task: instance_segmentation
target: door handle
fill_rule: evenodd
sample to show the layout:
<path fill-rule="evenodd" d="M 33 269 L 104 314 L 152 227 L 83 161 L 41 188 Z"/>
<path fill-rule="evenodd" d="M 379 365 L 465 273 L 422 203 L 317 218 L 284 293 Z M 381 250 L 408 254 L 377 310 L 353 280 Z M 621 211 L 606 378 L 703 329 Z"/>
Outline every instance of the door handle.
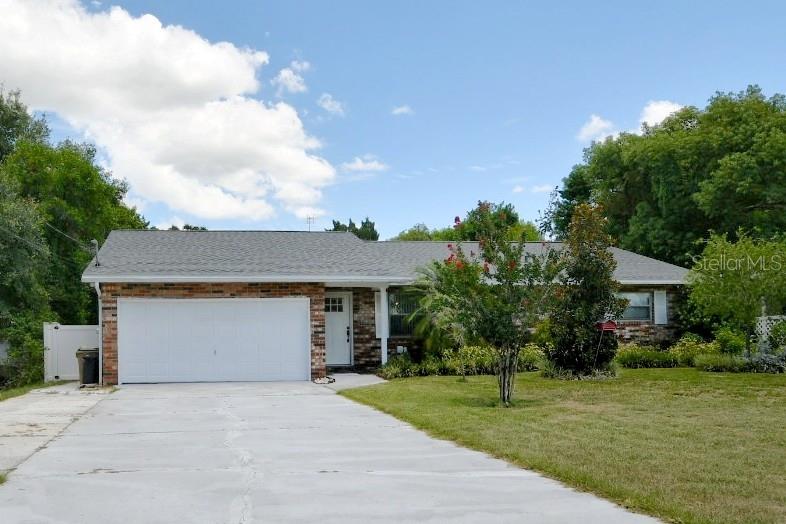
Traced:
<path fill-rule="evenodd" d="M 347 325 L 346 330 L 347 341 L 349 344 L 350 340 L 350 327 L 348 326 Z"/>

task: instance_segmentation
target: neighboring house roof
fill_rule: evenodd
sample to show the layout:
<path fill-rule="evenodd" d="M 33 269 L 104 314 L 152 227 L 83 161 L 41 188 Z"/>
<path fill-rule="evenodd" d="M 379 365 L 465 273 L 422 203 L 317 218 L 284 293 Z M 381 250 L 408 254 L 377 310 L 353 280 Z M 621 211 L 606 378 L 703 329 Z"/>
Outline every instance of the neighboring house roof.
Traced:
<path fill-rule="evenodd" d="M 91 263 L 83 273 L 83 282 L 159 282 L 170 281 L 258 282 L 395 283 L 409 283 L 418 277 L 418 269 L 449 255 L 448 242 L 388 241 L 362 241 L 351 233 L 339 232 L 263 231 L 178 231 L 119 230 L 111 232 L 98 254 L 99 265 Z M 611 248 L 618 265 L 614 278 L 625 284 L 679 284 L 684 282 L 686 269 L 617 248 Z M 530 242 L 525 248 L 531 252 L 563 248 L 559 242 Z M 465 250 L 478 250 L 476 242 L 462 243 Z"/>

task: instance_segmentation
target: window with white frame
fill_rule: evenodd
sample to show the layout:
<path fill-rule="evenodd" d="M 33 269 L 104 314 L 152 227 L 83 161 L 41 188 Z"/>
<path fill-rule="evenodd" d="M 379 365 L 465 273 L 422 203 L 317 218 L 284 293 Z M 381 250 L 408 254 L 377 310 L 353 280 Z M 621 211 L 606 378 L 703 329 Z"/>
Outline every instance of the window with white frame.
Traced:
<path fill-rule="evenodd" d="M 617 294 L 619 297 L 628 300 L 628 304 L 622 315 L 621 320 L 625 320 L 648 321 L 652 320 L 652 305 L 653 301 L 651 292 L 625 292 Z"/>
<path fill-rule="evenodd" d="M 343 301 L 343 297 L 326 297 L 325 300 L 324 312 L 343 312 L 343 308 L 344 306 Z"/>
<path fill-rule="evenodd" d="M 415 293 L 395 291 L 388 294 L 389 302 L 389 333 L 391 337 L 412 336 L 414 331 L 414 322 L 409 320 L 410 315 L 417 310 L 419 297 Z"/>

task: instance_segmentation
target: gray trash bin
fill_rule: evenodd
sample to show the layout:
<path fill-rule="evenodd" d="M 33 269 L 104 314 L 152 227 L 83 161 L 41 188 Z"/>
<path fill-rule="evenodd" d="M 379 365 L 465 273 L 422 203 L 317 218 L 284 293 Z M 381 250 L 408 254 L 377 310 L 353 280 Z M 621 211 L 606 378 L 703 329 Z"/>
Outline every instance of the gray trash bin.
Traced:
<path fill-rule="evenodd" d="M 76 357 L 78 361 L 80 384 L 98 384 L 98 348 L 94 348 L 82 347 L 76 351 Z"/>

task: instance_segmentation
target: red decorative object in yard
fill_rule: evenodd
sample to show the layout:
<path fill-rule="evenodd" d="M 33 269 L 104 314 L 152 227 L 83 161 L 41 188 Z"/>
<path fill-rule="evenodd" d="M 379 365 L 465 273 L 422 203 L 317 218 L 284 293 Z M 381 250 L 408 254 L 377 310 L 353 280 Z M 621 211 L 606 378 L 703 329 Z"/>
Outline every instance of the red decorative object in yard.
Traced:
<path fill-rule="evenodd" d="M 612 331 L 610 332 L 616 331 L 617 326 L 616 322 L 609 320 L 608 321 L 600 322 L 597 323 L 596 326 L 599 331 Z"/>

